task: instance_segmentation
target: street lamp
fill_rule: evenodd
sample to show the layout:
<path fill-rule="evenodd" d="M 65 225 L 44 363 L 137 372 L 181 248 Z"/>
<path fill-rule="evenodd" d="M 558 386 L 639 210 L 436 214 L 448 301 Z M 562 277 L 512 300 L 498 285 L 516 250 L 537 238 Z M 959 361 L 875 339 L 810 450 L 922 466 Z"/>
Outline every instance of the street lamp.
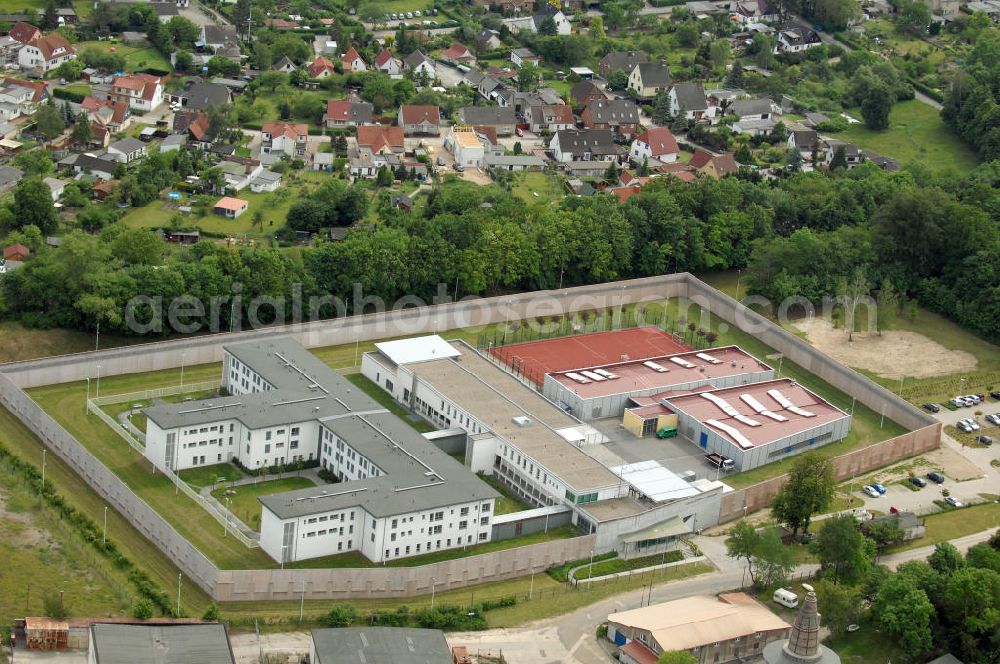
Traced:
<path fill-rule="evenodd" d="M 97 376 L 96 379 L 96 394 L 95 398 L 99 400 L 100 377 L 101 366 L 99 363 L 96 367 Z"/>
<path fill-rule="evenodd" d="M 736 286 L 736 296 L 735 298 L 738 303 L 740 299 L 739 292 L 740 294 L 740 287 L 742 276 L 742 269 L 738 269 L 738 278 Z"/>
<path fill-rule="evenodd" d="M 89 414 L 89 402 L 90 396 L 89 398 L 90 392 L 90 377 L 85 377 L 86 382 L 87 384 L 87 388 L 85 406 L 84 410 L 85 414 Z"/>
<path fill-rule="evenodd" d="M 224 537 L 226 537 L 228 533 L 230 519 L 231 513 L 231 497 L 225 497 L 227 507 L 226 512 L 224 526 Z"/>
<path fill-rule="evenodd" d="M 435 601 L 436 579 L 435 577 L 432 577 L 432 589 L 431 608 L 433 611 Z"/>
<path fill-rule="evenodd" d="M 104 506 L 104 523 L 102 541 L 102 545 L 106 545 L 107 525 L 108 506 Z"/>
<path fill-rule="evenodd" d="M 184 373 L 186 353 L 182 351 L 181 355 L 180 378 L 180 386 L 183 390 L 184 382 Z"/>

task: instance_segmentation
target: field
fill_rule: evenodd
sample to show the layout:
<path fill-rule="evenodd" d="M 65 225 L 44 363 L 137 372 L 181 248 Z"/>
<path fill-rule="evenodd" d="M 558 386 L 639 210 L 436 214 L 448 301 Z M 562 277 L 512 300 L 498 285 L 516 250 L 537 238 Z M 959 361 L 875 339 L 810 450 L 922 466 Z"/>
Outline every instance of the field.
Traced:
<path fill-rule="evenodd" d="M 428 0 L 386 0 L 382 1 L 362 4 L 375 4 L 386 13 L 410 12 L 416 10 L 423 12 L 424 10 L 432 7 L 433 3 Z M 437 20 L 443 20 L 440 16 Z"/>
<path fill-rule="evenodd" d="M 212 495 L 221 503 L 226 506 L 233 515 L 254 530 L 259 530 L 261 507 L 258 498 L 264 496 L 316 486 L 313 481 L 305 477 L 288 477 L 285 478 L 238 486 L 231 488 L 223 486 L 212 491 Z"/>
<path fill-rule="evenodd" d="M 125 45 L 119 42 L 105 41 L 89 41 L 76 44 L 76 49 L 78 53 L 86 49 L 91 48 L 106 52 L 111 52 L 124 58 L 126 67 L 130 71 L 143 70 L 149 68 L 168 72 L 172 70 L 169 60 L 163 56 L 160 52 L 151 46 L 141 47 Z"/>
<path fill-rule="evenodd" d="M 290 186 L 284 186 L 271 193 L 255 193 L 247 189 L 237 193 L 237 197 L 249 202 L 249 210 L 236 219 L 228 219 L 209 211 L 204 216 L 181 215 L 181 228 L 194 227 L 217 236 L 245 235 L 251 237 L 260 237 L 272 234 L 284 225 L 288 211 L 294 202 L 306 194 L 318 183 L 329 178 L 328 174 L 304 171 L 292 176 L 286 176 L 286 183 Z M 135 228 L 158 228 L 169 227 L 172 218 L 178 214 L 177 205 L 190 205 L 191 201 L 186 196 L 177 204 L 171 203 L 158 199 L 141 208 L 133 208 L 121 219 L 127 226 Z M 259 210 L 264 215 L 260 227 L 254 223 L 254 214 Z"/>
<path fill-rule="evenodd" d="M 0 338 L 4 342 L 0 344 L 0 363 L 90 351 L 94 350 L 95 335 L 87 332 L 59 328 L 47 330 L 28 328 L 15 321 L 0 321 Z M 131 337 L 117 337 L 110 335 L 101 335 L 100 344 L 101 349 L 128 345 L 142 340 Z"/>
<path fill-rule="evenodd" d="M 890 114 L 890 128 L 886 131 L 874 131 L 855 123 L 846 131 L 831 136 L 836 139 L 855 143 L 861 147 L 896 159 L 904 164 L 917 163 L 936 171 L 953 171 L 958 174 L 963 174 L 974 168 L 978 163 L 976 156 L 942 121 L 938 112 L 929 106 L 917 100 L 909 100 L 895 104 Z M 860 112 L 855 108 L 848 111 L 852 117 L 860 118 Z"/>
<path fill-rule="evenodd" d="M 896 547 L 892 547 L 887 551 L 892 552 L 903 551 L 928 546 L 991 529 L 1000 526 L 1000 504 L 992 503 L 979 504 L 960 509 L 954 509 L 929 515 L 925 517 L 926 532 L 924 537 L 904 543 Z"/>
<path fill-rule="evenodd" d="M 564 195 L 558 179 L 546 172 L 526 172 L 514 176 L 514 181 L 512 189 L 513 194 L 530 204 L 547 204 L 561 199 Z"/>

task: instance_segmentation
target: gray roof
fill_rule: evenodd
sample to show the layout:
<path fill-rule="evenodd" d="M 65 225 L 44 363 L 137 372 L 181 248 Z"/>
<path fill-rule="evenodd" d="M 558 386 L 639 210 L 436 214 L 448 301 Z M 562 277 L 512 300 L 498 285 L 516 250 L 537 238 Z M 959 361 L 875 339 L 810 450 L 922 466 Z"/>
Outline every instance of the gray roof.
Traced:
<path fill-rule="evenodd" d="M 491 107 L 481 106 L 479 107 L 464 107 L 459 110 L 459 117 L 463 123 L 474 125 L 496 126 L 501 125 L 513 125 L 516 121 L 513 107 Z"/>
<path fill-rule="evenodd" d="M 95 623 L 90 626 L 91 642 L 97 664 L 197 664 L 235 664 L 235 659 L 229 644 L 226 628 L 221 624 L 141 624 Z"/>
<path fill-rule="evenodd" d="M 750 99 L 740 99 L 733 102 L 727 112 L 734 114 L 742 118 L 749 115 L 766 114 L 771 112 L 771 100 L 764 98 L 752 98 Z"/>
<path fill-rule="evenodd" d="M 645 62 L 637 65 L 643 87 L 665 87 L 671 84 L 672 79 L 667 64 L 663 62 Z"/>
<path fill-rule="evenodd" d="M 313 155 L 313 163 L 322 165 L 333 164 L 334 159 L 334 155 L 331 153 L 315 152 Z"/>
<path fill-rule="evenodd" d="M 416 50 L 406 56 L 403 60 L 405 66 L 412 69 L 420 66 L 422 62 L 426 61 L 433 65 L 434 61 L 420 51 Z"/>
<path fill-rule="evenodd" d="M 648 58 L 644 52 L 640 51 L 626 51 L 624 52 L 612 52 L 605 55 L 600 62 L 600 68 L 605 69 L 609 72 L 613 72 L 617 70 L 622 70 L 629 74 L 635 66 L 641 63 L 647 62 Z"/>
<path fill-rule="evenodd" d="M 591 123 L 598 124 L 607 124 L 612 127 L 624 124 L 639 124 L 639 110 L 635 103 L 629 100 L 593 100 L 588 103 L 587 108 Z"/>
<path fill-rule="evenodd" d="M 87 154 L 82 154 L 77 156 L 72 165 L 77 169 L 84 171 L 95 171 L 110 173 L 114 171 L 118 163 L 114 158 L 104 156 L 100 157 Z"/>
<path fill-rule="evenodd" d="M 183 134 L 171 134 L 165 137 L 161 143 L 161 147 L 166 146 L 172 146 L 176 145 L 178 146 L 186 144 L 187 140 L 187 136 Z"/>
<path fill-rule="evenodd" d="M 605 93 L 595 84 L 589 80 L 581 80 L 572 87 L 570 91 L 570 95 L 574 101 L 581 102 L 587 97 L 594 95 L 602 97 L 606 97 Z"/>
<path fill-rule="evenodd" d="M 481 81 L 487 76 L 479 71 L 474 69 L 470 69 L 470 71 L 466 72 L 464 78 L 467 83 L 472 86 L 478 86 Z"/>
<path fill-rule="evenodd" d="M 791 132 L 796 147 L 803 148 L 801 147 L 811 148 L 818 143 L 818 135 L 816 131 L 811 129 L 804 129 L 802 130 L 795 130 Z"/>
<path fill-rule="evenodd" d="M 264 170 L 254 178 L 253 183 L 269 183 L 280 182 L 282 175 L 268 170 Z"/>
<path fill-rule="evenodd" d="M 204 26 L 204 36 L 206 44 L 223 44 L 236 42 L 238 38 L 235 28 L 228 26 L 221 26 L 214 24 Z"/>
<path fill-rule="evenodd" d="M 673 89 L 681 109 L 689 111 L 703 110 L 707 108 L 707 103 L 704 89 L 700 83 L 678 83 L 674 85 Z"/>
<path fill-rule="evenodd" d="M 543 103 L 551 105 L 562 104 L 564 102 L 560 94 L 552 88 L 546 87 L 542 88 L 538 88 L 535 93 L 542 101 Z"/>
<path fill-rule="evenodd" d="M 175 16 L 179 15 L 178 8 L 174 2 L 150 2 L 155 12 L 159 16 Z"/>
<path fill-rule="evenodd" d="M 524 48 L 517 48 L 512 51 L 512 54 L 516 55 L 520 58 L 524 59 L 537 57 L 530 49 Z"/>
<path fill-rule="evenodd" d="M 543 167 L 546 161 L 540 157 L 529 155 L 496 155 L 492 153 L 487 153 L 484 158 L 484 163 L 487 167 L 494 166 L 510 166 L 533 167 Z"/>
<path fill-rule="evenodd" d="M 115 149 L 123 153 L 127 154 L 139 151 L 145 148 L 146 144 L 136 138 L 126 137 L 110 144 L 109 149 Z"/>
<path fill-rule="evenodd" d="M 568 129 L 555 132 L 562 152 L 580 154 L 588 152 L 594 155 L 613 155 L 621 152 L 615 144 L 613 131 L 606 129 Z"/>
<path fill-rule="evenodd" d="M 391 662 L 402 664 L 449 664 L 453 661 L 449 647 L 441 630 L 392 627 L 355 627 L 347 628 L 313 629 L 311 634 L 316 654 L 315 664 L 382 664 Z"/>
<path fill-rule="evenodd" d="M 213 106 L 221 106 L 230 103 L 230 93 L 228 88 L 223 85 L 201 81 L 197 81 L 181 95 L 188 99 L 187 108 L 193 110 L 203 110 Z"/>
<path fill-rule="evenodd" d="M 827 115 L 820 113 L 805 113 L 805 119 L 814 125 L 829 121 L 829 117 Z"/>
<path fill-rule="evenodd" d="M 235 419 L 251 429 L 316 419 L 339 438 L 366 452 L 384 473 L 377 477 L 340 483 L 324 495 L 321 489 L 313 488 L 262 497 L 261 503 L 281 519 L 360 505 L 373 516 L 385 516 L 454 504 L 458 495 L 471 501 L 494 498 L 499 495 L 458 462 L 438 448 L 292 339 L 281 338 L 226 346 L 225 350 L 264 378 L 272 389 L 263 392 L 174 404 L 160 404 L 142 411 L 163 430 Z M 420 491 L 403 490 L 420 485 Z"/>
<path fill-rule="evenodd" d="M 0 166 L 0 186 L 4 186 L 18 182 L 23 176 L 23 172 L 18 169 L 8 166 Z"/>

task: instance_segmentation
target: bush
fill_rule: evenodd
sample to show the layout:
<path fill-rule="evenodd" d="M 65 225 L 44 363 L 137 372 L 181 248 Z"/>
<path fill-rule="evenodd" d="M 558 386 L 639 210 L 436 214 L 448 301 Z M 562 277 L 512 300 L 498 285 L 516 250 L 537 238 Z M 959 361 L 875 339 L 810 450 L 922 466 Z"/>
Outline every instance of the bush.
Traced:
<path fill-rule="evenodd" d="M 81 103 L 85 99 L 86 95 L 63 88 L 55 88 L 52 92 L 53 97 L 76 103 Z"/>
<path fill-rule="evenodd" d="M 569 571 L 574 568 L 585 564 L 589 564 L 591 559 L 589 557 L 585 559 L 570 561 L 558 566 L 552 567 L 546 570 L 547 574 L 554 579 L 561 582 L 567 582 Z M 609 552 L 593 556 L 593 563 L 601 561 L 609 560 L 617 557 L 617 552 Z M 588 319 L 584 318 L 585 323 Z"/>
<path fill-rule="evenodd" d="M 213 602 L 205 611 L 202 617 L 203 620 L 208 621 L 218 621 L 220 616 L 220 611 L 218 605 Z"/>
<path fill-rule="evenodd" d="M 134 618 L 141 620 L 149 620 L 153 615 L 153 606 L 149 599 L 142 597 L 133 606 L 133 610 L 132 614 Z"/>
<path fill-rule="evenodd" d="M 64 619 L 67 615 L 62 595 L 60 593 L 46 592 L 43 597 L 43 608 L 46 616 L 58 620 Z"/>
<path fill-rule="evenodd" d="M 338 604 L 333 606 L 326 616 L 323 619 L 324 624 L 330 627 L 346 627 L 351 625 L 357 617 L 357 611 L 353 605 L 345 604 Z"/>

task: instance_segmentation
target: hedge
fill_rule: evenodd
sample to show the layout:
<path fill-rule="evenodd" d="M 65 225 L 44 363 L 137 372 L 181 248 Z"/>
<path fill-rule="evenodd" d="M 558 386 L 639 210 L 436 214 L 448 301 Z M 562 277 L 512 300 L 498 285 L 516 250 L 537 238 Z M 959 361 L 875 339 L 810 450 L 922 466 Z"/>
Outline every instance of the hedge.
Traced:
<path fill-rule="evenodd" d="M 686 0 L 649 0 L 650 5 L 657 8 L 662 7 L 683 5 L 686 4 Z"/>
<path fill-rule="evenodd" d="M 82 103 L 87 95 L 62 88 L 56 88 L 52 91 L 53 97 L 76 103 Z"/>
<path fill-rule="evenodd" d="M 43 482 L 39 470 L 11 452 L 7 447 L 0 443 L 0 461 L 5 462 L 16 472 L 26 479 L 29 486 L 36 491 L 45 502 L 56 511 L 60 518 L 72 525 L 84 539 L 100 554 L 121 570 L 127 572 L 128 578 L 140 596 L 146 598 L 159 608 L 164 615 L 172 617 L 179 617 L 175 607 L 167 593 L 155 583 L 146 571 L 138 568 L 128 557 L 119 550 L 113 540 L 104 538 L 103 531 L 95 522 L 72 506 L 56 491 L 53 484 L 47 480 Z"/>
<path fill-rule="evenodd" d="M 569 561 L 559 566 L 555 566 L 547 569 L 546 573 L 555 580 L 562 582 L 567 582 L 569 571 L 574 568 L 591 563 L 590 557 L 584 559 Z M 601 561 L 609 560 L 617 557 L 617 552 L 608 552 L 593 556 L 593 563 Z"/>
<path fill-rule="evenodd" d="M 240 470 L 249 475 L 254 476 L 258 476 L 268 474 L 276 474 L 301 470 L 319 467 L 319 460 L 315 459 L 308 461 L 299 461 L 282 464 L 276 464 L 262 468 L 252 469 L 246 467 L 235 458 L 232 461 Z"/>

